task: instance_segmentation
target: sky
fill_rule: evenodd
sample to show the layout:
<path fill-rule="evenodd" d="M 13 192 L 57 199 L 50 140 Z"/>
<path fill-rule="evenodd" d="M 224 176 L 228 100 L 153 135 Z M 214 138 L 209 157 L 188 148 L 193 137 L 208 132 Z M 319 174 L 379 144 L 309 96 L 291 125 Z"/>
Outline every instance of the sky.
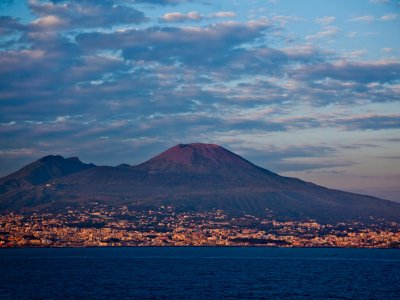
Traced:
<path fill-rule="evenodd" d="M 4 176 L 45 155 L 78 156 L 82 161 L 99 165 L 138 164 L 179 143 L 201 142 L 218 144 L 269 170 L 329 187 L 400 201 L 400 2 L 392 0 L 215 0 L 86 0 L 80 1 L 0 0 L 0 176 Z"/>

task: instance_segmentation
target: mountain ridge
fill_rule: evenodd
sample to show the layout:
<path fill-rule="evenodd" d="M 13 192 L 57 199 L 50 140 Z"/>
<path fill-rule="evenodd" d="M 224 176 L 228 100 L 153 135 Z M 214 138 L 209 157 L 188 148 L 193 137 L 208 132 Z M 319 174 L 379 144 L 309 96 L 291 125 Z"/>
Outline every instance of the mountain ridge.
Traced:
<path fill-rule="evenodd" d="M 76 157 L 65 158 L 60 155 L 47 155 L 25 166 L 17 171 L 10 174 L 0 179 L 0 194 L 1 194 L 7 191 L 6 187 L 16 185 L 16 186 L 31 185 L 35 185 L 40 184 L 52 179 L 57 178 L 95 166 L 92 164 L 84 164 Z"/>
<path fill-rule="evenodd" d="M 218 145 L 194 143 L 176 145 L 141 164 L 133 166 L 123 164 L 116 167 L 108 167 L 82 163 L 78 158 L 64 158 L 60 156 L 51 156 L 45 157 L 5 177 L 0 180 L 0 210 L 10 210 L 61 209 L 68 206 L 75 206 L 94 201 L 116 206 L 125 205 L 136 208 L 143 207 L 157 207 L 163 205 L 172 205 L 178 209 L 203 211 L 213 209 L 222 209 L 232 212 L 240 212 L 263 213 L 267 208 L 279 216 L 297 219 L 311 218 L 323 221 L 339 221 L 349 219 L 385 218 L 400 221 L 400 204 L 378 198 L 329 189 L 295 178 L 281 176 L 261 167 L 257 166 L 236 154 Z M 32 181 L 33 174 L 38 177 Z"/>

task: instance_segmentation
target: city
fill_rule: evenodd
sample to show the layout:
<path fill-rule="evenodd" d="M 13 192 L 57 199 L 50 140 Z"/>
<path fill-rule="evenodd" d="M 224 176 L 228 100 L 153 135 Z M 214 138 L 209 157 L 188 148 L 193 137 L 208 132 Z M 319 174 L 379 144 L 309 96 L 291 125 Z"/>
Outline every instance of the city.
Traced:
<path fill-rule="evenodd" d="M 133 210 L 127 207 L 110 207 L 97 203 L 91 203 L 91 205 L 77 209 L 70 208 L 65 212 L 32 213 L 28 215 L 19 214 L 11 212 L 0 215 L 0 248 L 27 247 L 93 247 L 116 246 L 255 246 L 278 247 L 343 247 L 366 248 L 400 248 L 400 224 L 381 220 L 372 220 L 367 225 L 360 222 L 353 222 L 333 224 L 320 224 L 314 220 L 296 221 L 275 219 L 271 211 L 266 211 L 262 217 L 245 214 L 232 216 L 221 210 L 215 210 L 207 212 L 179 212 L 170 206 L 162 206 L 156 210 Z"/>

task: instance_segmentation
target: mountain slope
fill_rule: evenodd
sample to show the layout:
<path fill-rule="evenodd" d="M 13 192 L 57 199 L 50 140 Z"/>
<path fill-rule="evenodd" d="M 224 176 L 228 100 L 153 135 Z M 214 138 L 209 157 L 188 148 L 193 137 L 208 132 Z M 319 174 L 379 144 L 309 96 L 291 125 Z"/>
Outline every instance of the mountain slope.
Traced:
<path fill-rule="evenodd" d="M 33 193 L 36 189 L 36 187 L 40 185 L 61 177 L 90 168 L 95 166 L 92 164 L 85 164 L 75 157 L 68 158 L 66 159 L 59 155 L 55 156 L 50 155 L 42 158 L 7 176 L 0 179 L 0 209 L 10 206 L 9 208 L 23 206 L 28 198 L 32 201 L 42 196 Z M 18 206 L 17 203 L 21 203 Z"/>
<path fill-rule="evenodd" d="M 194 173 L 200 173 L 215 172 L 224 169 L 251 170 L 259 168 L 250 162 L 222 147 L 212 144 L 207 144 L 196 143 L 192 144 L 179 144 L 163 152 L 157 156 L 138 166 L 137 168 L 156 173 L 171 172 L 180 172 L 184 171 Z"/>
<path fill-rule="evenodd" d="M 278 216 L 300 219 L 313 218 L 322 222 L 341 221 L 352 219 L 370 220 L 370 216 L 400 221 L 400 204 L 375 198 L 325 188 L 293 178 L 284 177 L 257 166 L 237 155 L 217 145 L 195 143 L 197 144 L 178 145 L 137 166 L 121 165 L 117 167 L 96 167 L 92 165 L 82 165 L 72 172 L 61 173 L 48 166 L 44 169 L 47 171 L 34 174 L 42 174 L 32 184 L 32 178 L 28 176 L 30 184 L 14 189 L 14 193 L 0 194 L 0 209 L 26 209 L 27 207 L 45 209 L 61 209 L 65 207 L 93 201 L 106 203 L 110 205 L 128 205 L 135 209 L 142 208 L 157 207 L 161 205 L 172 205 L 179 210 L 195 210 L 200 211 L 218 208 L 234 213 L 239 212 L 262 214 L 266 209 L 271 210 Z M 51 182 L 50 187 L 42 185 L 47 182 Z"/>

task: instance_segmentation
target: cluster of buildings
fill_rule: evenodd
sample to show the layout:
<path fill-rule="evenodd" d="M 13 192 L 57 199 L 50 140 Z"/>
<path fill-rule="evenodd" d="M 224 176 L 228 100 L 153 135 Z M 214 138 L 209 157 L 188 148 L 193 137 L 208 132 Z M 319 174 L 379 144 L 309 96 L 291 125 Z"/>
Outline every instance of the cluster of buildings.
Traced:
<path fill-rule="evenodd" d="M 71 209 L 64 213 L 35 213 L 27 215 L 9 213 L 0 215 L 0 247 L 87 247 L 110 246 L 270 246 L 293 247 L 355 247 L 378 248 L 400 248 L 400 224 L 379 220 L 375 220 L 367 225 L 357 222 L 333 224 L 319 224 L 315 220 L 297 221 L 275 220 L 268 211 L 263 218 L 250 215 L 230 216 L 220 209 L 208 212 L 178 212 L 172 207 L 161 207 L 157 210 L 141 211 L 130 210 L 126 207 L 118 208 L 112 208 L 98 204 L 89 207 L 77 209 Z"/>

